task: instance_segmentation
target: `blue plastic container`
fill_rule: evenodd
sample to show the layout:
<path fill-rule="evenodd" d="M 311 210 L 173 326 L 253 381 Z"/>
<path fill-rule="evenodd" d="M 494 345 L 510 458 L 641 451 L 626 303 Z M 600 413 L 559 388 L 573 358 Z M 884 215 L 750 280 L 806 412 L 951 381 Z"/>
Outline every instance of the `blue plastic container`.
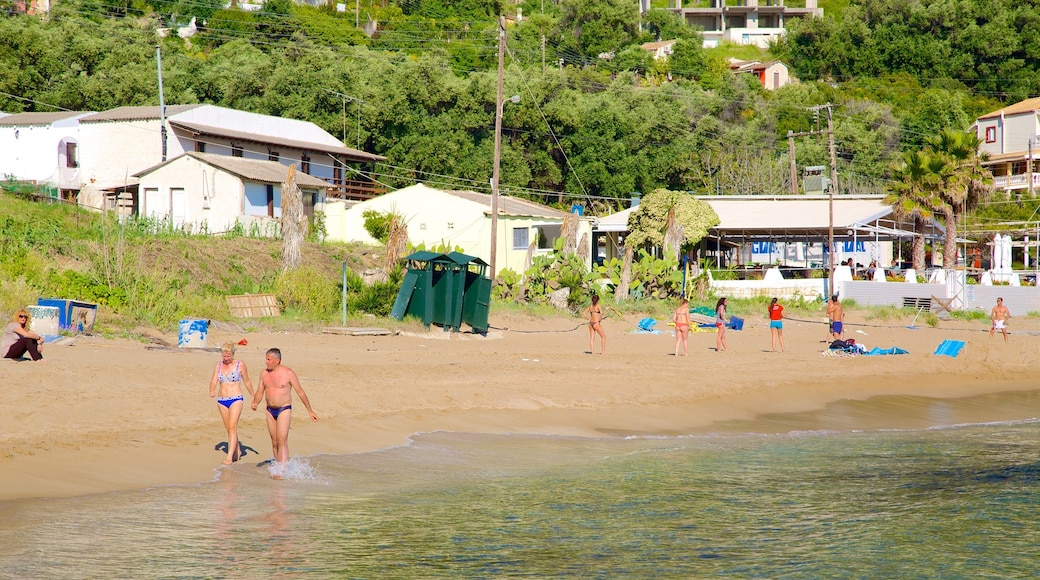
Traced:
<path fill-rule="evenodd" d="M 178 348 L 206 348 L 207 344 L 208 328 L 209 320 L 205 319 L 183 319 L 179 321 L 178 342 Z"/>

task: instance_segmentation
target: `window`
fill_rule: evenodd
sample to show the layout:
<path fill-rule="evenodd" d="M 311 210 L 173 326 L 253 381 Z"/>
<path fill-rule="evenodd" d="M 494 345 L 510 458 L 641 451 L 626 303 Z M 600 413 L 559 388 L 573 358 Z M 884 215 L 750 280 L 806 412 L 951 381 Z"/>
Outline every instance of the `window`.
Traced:
<path fill-rule="evenodd" d="M 1012 164 L 1011 175 L 1021 175 L 1026 173 L 1026 169 L 1027 165 L 1026 161 L 1022 160 L 1020 161 L 1014 161 Z"/>
<path fill-rule="evenodd" d="M 307 154 L 303 154 L 301 158 L 301 172 L 305 174 L 310 174 L 310 158 Z"/>
<path fill-rule="evenodd" d="M 529 229 L 525 227 L 513 228 L 513 250 L 526 250 L 529 245 Z"/>
<path fill-rule="evenodd" d="M 243 152 L 242 147 L 233 143 L 232 144 L 232 156 L 235 157 L 243 157 Z"/>
<path fill-rule="evenodd" d="M 71 168 L 75 168 L 79 167 L 77 152 L 77 143 L 73 142 L 66 142 L 65 146 L 66 160 L 66 167 Z"/>
<path fill-rule="evenodd" d="M 276 151 L 273 151 L 269 149 L 269 160 L 272 161 L 278 162 L 280 158 L 280 154 Z"/>
<path fill-rule="evenodd" d="M 204 153 L 206 149 L 205 148 L 205 142 L 197 140 L 196 139 L 195 146 L 195 151 L 197 152 Z"/>
<path fill-rule="evenodd" d="M 985 143 L 992 143 L 996 142 L 996 127 L 987 127 L 985 130 Z"/>
<path fill-rule="evenodd" d="M 267 213 L 268 217 L 274 217 L 274 186 L 271 184 L 266 184 L 266 193 Z"/>

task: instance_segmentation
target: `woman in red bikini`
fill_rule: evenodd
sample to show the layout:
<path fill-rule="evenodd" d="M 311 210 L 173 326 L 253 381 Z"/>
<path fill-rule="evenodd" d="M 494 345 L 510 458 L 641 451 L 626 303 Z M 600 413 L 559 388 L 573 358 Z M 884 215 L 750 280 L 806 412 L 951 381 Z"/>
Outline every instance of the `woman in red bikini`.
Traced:
<path fill-rule="evenodd" d="M 673 313 L 673 322 L 675 326 L 675 356 L 679 356 L 680 343 L 683 351 L 683 356 L 688 356 L 688 337 L 690 329 L 689 304 L 687 299 L 683 298 L 680 302 L 679 306 Z"/>
<path fill-rule="evenodd" d="M 237 432 L 237 427 L 244 405 L 242 390 L 243 383 L 252 398 L 254 390 L 245 365 L 239 360 L 234 359 L 235 345 L 231 342 L 227 342 L 222 345 L 221 352 L 221 361 L 217 363 L 210 384 L 210 397 L 216 397 L 219 409 L 228 437 L 228 456 L 222 463 L 227 465 L 232 463 L 240 458 L 240 447 Z"/>

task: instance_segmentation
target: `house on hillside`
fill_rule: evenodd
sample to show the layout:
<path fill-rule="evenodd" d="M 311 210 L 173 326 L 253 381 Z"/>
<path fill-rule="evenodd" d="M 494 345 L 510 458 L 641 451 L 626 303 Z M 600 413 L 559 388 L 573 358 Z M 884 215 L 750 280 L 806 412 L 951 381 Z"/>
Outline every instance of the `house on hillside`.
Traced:
<path fill-rule="evenodd" d="M 53 112 L 33 112 L 12 114 L 0 117 L 0 177 L 41 184 L 47 184 L 60 189 L 79 188 L 81 171 L 78 130 L 78 120 L 93 113 L 70 111 Z"/>
<path fill-rule="evenodd" d="M 824 250 L 828 240 L 831 216 L 828 196 L 695 196 L 709 204 L 719 217 L 720 223 L 709 231 L 709 236 L 702 241 L 698 250 L 699 257 L 709 258 L 719 267 L 749 266 L 780 263 L 785 266 L 802 269 L 822 268 L 828 259 Z M 874 260 L 878 266 L 887 267 L 900 260 L 894 242 L 911 239 L 915 234 L 913 223 L 895 218 L 892 207 L 884 203 L 883 196 L 837 196 L 833 202 L 833 223 L 836 263 L 851 259 L 853 264 L 867 265 Z M 624 237 L 628 230 L 628 215 L 637 208 L 633 207 L 599 219 L 594 229 L 598 257 L 608 259 L 623 256 Z M 944 239 L 945 231 L 939 223 L 930 220 L 926 236 L 935 239 Z"/>
<path fill-rule="evenodd" d="M 278 222 L 281 216 L 282 184 L 286 180 L 289 167 L 276 161 L 245 158 L 209 153 L 188 152 L 133 175 L 139 180 L 140 192 L 137 213 L 161 221 L 166 221 L 176 227 L 198 232 L 223 233 L 239 223 L 248 229 L 254 228 L 262 234 L 273 235 L 279 231 Z M 295 180 L 303 194 L 304 214 L 312 220 L 316 211 L 323 211 L 329 185 L 325 180 L 296 171 Z"/>
<path fill-rule="evenodd" d="M 1016 190 L 1020 192 L 1031 191 L 1035 193 L 1040 191 L 1040 98 L 1036 97 L 1019 102 L 979 117 L 975 124 L 975 130 L 980 142 L 980 152 L 988 155 L 989 159 L 983 163 L 994 175 L 994 187 L 1007 191 Z"/>
<path fill-rule="evenodd" d="M 704 47 L 708 48 L 715 47 L 724 42 L 768 48 L 770 42 L 784 35 L 787 21 L 798 18 L 823 17 L 823 9 L 819 8 L 817 0 L 804 0 L 805 7 L 786 6 L 785 0 L 709 0 L 709 7 L 683 7 L 683 0 L 674 0 L 670 10 L 679 15 L 689 25 L 703 29 Z"/>
<path fill-rule="evenodd" d="M 491 219 L 491 195 L 469 191 L 450 191 L 433 188 L 423 184 L 417 184 L 347 207 L 340 203 L 326 204 L 326 226 L 329 240 L 378 244 L 365 230 L 363 213 L 370 210 L 401 215 L 406 220 L 409 240 L 413 245 L 423 244 L 428 249 L 444 244 L 490 263 Z M 561 235 L 561 225 L 570 214 L 533 202 L 511 197 L 501 197 L 499 201 L 498 235 L 496 245 L 496 270 L 511 269 L 517 272 L 525 271 L 529 246 L 534 246 L 534 255 L 551 252 L 555 242 Z M 591 218 L 579 217 L 577 240 L 591 244 Z"/>
<path fill-rule="evenodd" d="M 650 53 L 653 59 L 657 61 L 667 60 L 674 52 L 674 46 L 677 40 L 665 40 L 667 41 L 648 42 L 641 45 L 642 49 Z"/>
<path fill-rule="evenodd" d="M 780 61 L 763 62 L 759 61 L 747 61 L 734 58 L 728 59 L 730 70 L 738 74 L 753 74 L 765 90 L 775 90 L 792 82 L 788 67 Z"/>
<path fill-rule="evenodd" d="M 231 157 L 275 161 L 284 165 L 295 164 L 299 172 L 328 182 L 330 195 L 351 199 L 367 199 L 386 190 L 369 177 L 372 167 L 386 158 L 343 146 L 339 140 L 313 123 L 208 105 L 172 105 L 165 108 L 165 127 L 158 106 L 123 107 L 92 114 L 67 113 L 55 114 L 24 113 L 3 119 L 11 129 L 0 131 L 0 152 L 18 151 L 24 158 L 55 166 L 54 139 L 25 142 L 22 136 L 44 132 L 39 123 L 46 121 L 51 135 L 61 134 L 70 147 L 62 163 L 70 163 L 70 152 L 75 151 L 76 174 L 67 171 L 44 178 L 40 170 L 31 171 L 23 164 L 10 163 L 8 155 L 0 159 L 1 167 L 16 179 L 41 180 L 61 189 L 63 197 L 99 209 L 104 199 L 110 207 L 138 207 L 138 184 L 134 175 L 188 152 L 209 153 Z M 29 132 L 26 127 L 13 123 L 38 123 Z M 42 119 L 25 115 L 46 115 Z"/>

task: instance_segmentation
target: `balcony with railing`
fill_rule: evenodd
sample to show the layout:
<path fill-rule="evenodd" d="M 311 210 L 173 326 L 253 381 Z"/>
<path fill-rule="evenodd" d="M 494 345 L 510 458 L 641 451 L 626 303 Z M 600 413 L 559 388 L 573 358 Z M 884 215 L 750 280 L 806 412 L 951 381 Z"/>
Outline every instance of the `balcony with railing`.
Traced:
<path fill-rule="evenodd" d="M 1030 178 L 1032 181 L 1032 187 L 1036 192 L 1040 192 L 1040 173 L 1034 173 L 1030 174 L 1022 173 L 1020 174 L 994 176 L 993 181 L 994 188 L 1007 190 L 1026 189 L 1030 188 Z"/>
<path fill-rule="evenodd" d="M 385 186 L 374 181 L 361 179 L 347 179 L 333 178 L 328 180 L 330 187 L 327 195 L 332 198 L 336 198 L 352 200 L 367 200 L 385 194 L 387 190 Z"/>

